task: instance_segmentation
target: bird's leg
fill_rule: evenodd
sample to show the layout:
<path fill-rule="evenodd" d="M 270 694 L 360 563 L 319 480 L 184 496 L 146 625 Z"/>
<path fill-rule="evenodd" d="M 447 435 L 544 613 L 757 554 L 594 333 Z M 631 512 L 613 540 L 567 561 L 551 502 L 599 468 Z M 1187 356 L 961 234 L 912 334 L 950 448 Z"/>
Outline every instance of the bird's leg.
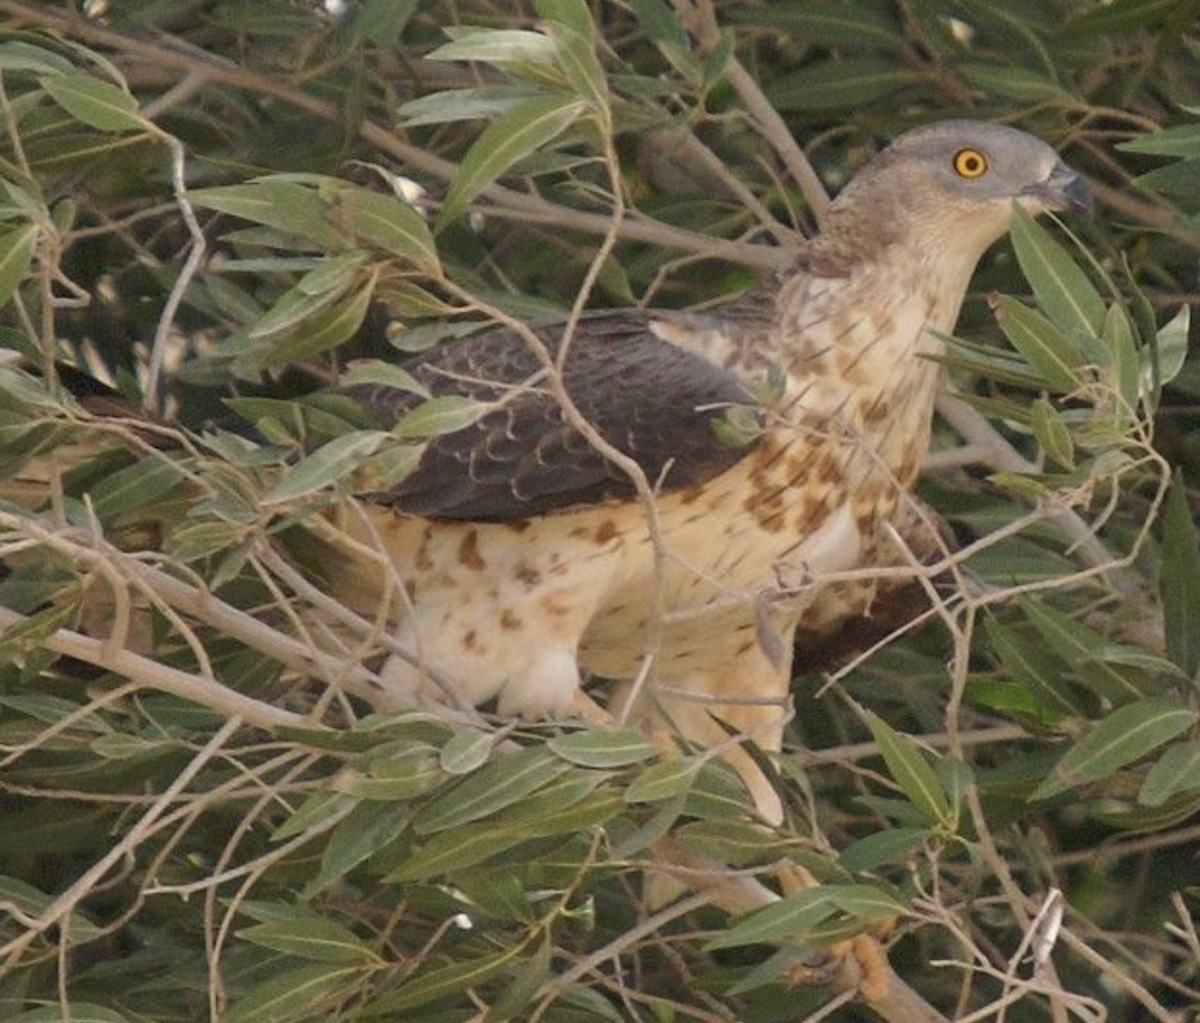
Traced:
<path fill-rule="evenodd" d="M 742 735 L 767 752 L 779 752 L 788 715 L 791 657 L 785 655 L 778 664 L 756 644 L 751 650 L 734 649 L 726 661 L 713 653 L 710 642 L 705 654 L 715 663 L 733 666 L 729 674 L 694 669 L 684 674 L 660 673 L 657 705 L 635 708 L 635 719 L 659 742 L 668 746 L 672 734 L 681 736 L 701 749 L 721 748 L 723 756 L 743 780 L 763 821 L 776 827 L 783 822 L 783 806 L 777 790 L 756 759 L 730 736 Z M 863 933 L 831 946 L 823 965 L 795 968 L 790 977 L 793 983 L 829 983 L 843 989 L 856 988 L 869 1003 L 887 997 L 894 976 L 876 936 Z M 689 854 L 668 838 L 655 844 L 655 855 L 663 865 L 662 874 L 689 887 L 710 890 L 715 904 L 738 916 L 776 901 L 780 896 L 752 877 L 731 877 L 717 865 Z M 784 896 L 816 885 L 817 881 L 799 865 L 788 864 L 775 873 Z M 787 651 L 791 649 L 792 629 L 780 629 Z"/>

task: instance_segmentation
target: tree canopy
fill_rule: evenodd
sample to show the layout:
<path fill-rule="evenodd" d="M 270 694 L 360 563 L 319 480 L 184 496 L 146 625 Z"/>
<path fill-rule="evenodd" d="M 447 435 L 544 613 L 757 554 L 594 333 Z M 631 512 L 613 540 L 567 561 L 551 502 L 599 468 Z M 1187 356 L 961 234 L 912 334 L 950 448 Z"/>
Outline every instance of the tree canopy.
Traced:
<path fill-rule="evenodd" d="M 0 46 L 0 1017 L 20 1023 L 274 1023 L 371 1020 L 555 1023 L 822 1020 L 1183 1021 L 1200 1000 L 1195 859 L 1200 847 L 1200 555 L 1194 521 L 1200 363 L 1188 357 L 1200 238 L 1200 37 L 1197 0 L 757 0 L 325 0 L 1 0 Z M 836 191 L 885 139 L 921 122 L 963 116 L 1015 124 L 1052 142 L 1092 183 L 1099 209 L 1091 224 L 1015 220 L 1012 236 L 987 256 L 943 357 L 949 378 L 919 494 L 943 525 L 945 551 L 906 570 L 919 600 L 846 656 L 805 659 L 784 751 L 768 765 L 788 813 L 780 828 L 762 825 L 735 773 L 710 749 L 667 749 L 620 725 L 514 723 L 470 708 L 373 706 L 387 627 L 332 600 L 310 558 L 332 508 L 410 471 L 424 442 L 480 414 L 469 400 L 430 399 L 385 431 L 322 390 L 338 380 L 419 389 L 397 360 L 490 323 L 549 320 L 604 306 L 694 307 L 739 293 L 789 261 Z M 736 920 L 709 905 L 702 887 L 654 909 L 641 898 L 656 843 L 667 837 L 688 854 L 768 881 L 781 861 L 800 865 L 822 883 Z M 797 987 L 796 967 L 883 921 L 896 981 L 887 998 L 865 1006 L 837 971 Z"/>

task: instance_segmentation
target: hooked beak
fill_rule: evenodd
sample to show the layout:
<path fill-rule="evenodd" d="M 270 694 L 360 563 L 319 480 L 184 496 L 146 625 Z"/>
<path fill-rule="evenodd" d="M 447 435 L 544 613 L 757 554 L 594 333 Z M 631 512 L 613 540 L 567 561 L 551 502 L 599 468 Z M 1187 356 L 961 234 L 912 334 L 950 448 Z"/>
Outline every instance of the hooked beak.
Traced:
<path fill-rule="evenodd" d="M 1022 195 L 1041 201 L 1048 208 L 1058 211 L 1078 213 L 1090 218 L 1094 208 L 1094 200 L 1091 190 L 1081 176 L 1060 161 L 1046 180 L 1023 190 Z"/>

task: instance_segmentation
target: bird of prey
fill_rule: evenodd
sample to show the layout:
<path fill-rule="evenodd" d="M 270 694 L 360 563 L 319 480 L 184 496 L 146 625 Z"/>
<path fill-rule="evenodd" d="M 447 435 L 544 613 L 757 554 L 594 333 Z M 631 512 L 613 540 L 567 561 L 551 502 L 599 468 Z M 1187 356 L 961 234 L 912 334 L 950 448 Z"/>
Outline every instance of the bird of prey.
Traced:
<path fill-rule="evenodd" d="M 335 591 L 353 604 L 376 608 L 389 576 L 402 582 L 395 635 L 420 664 L 393 658 L 383 673 L 398 706 L 436 678 L 474 705 L 494 699 L 501 714 L 565 716 L 586 673 L 626 682 L 626 711 L 651 730 L 672 730 L 700 747 L 725 742 L 733 729 L 769 751 L 780 747 L 795 634 L 867 607 L 869 584 L 822 585 L 823 579 L 880 562 L 887 526 L 911 515 L 908 493 L 926 452 L 938 375 L 938 333 L 952 331 L 977 260 L 1010 226 L 1014 202 L 1032 214 L 1088 206 L 1087 187 L 1047 143 L 1010 127 L 955 119 L 906 132 L 856 174 L 830 207 L 820 234 L 798 247 L 790 269 L 748 296 L 704 312 L 599 311 L 580 318 L 565 342 L 563 324 L 530 328 L 560 367 L 574 409 L 607 445 L 636 462 L 655 491 L 655 525 L 628 474 L 594 444 L 539 377 L 544 366 L 521 333 L 499 329 L 444 345 L 406 366 L 433 395 L 460 395 L 498 403 L 476 423 L 431 441 L 414 472 L 389 491 L 371 494 L 365 517 L 346 513 L 339 524 L 354 541 L 325 559 Z M 372 385 L 350 391 L 387 425 L 422 400 L 406 391 Z M 778 822 L 783 811 L 773 788 L 746 753 L 730 754 L 765 819 Z M 361 554 L 363 544 L 387 552 L 391 573 Z M 790 579 L 790 600 L 763 600 Z"/>

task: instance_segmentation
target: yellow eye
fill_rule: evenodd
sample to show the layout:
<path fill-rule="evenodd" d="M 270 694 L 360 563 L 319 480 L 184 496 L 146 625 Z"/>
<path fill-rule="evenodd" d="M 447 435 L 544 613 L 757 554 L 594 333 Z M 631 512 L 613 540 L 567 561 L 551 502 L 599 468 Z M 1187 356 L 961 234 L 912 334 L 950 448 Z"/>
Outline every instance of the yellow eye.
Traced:
<path fill-rule="evenodd" d="M 954 155 L 953 166 L 956 173 L 962 178 L 973 179 L 980 177 L 988 170 L 988 161 L 984 153 L 974 148 L 963 148 Z"/>

